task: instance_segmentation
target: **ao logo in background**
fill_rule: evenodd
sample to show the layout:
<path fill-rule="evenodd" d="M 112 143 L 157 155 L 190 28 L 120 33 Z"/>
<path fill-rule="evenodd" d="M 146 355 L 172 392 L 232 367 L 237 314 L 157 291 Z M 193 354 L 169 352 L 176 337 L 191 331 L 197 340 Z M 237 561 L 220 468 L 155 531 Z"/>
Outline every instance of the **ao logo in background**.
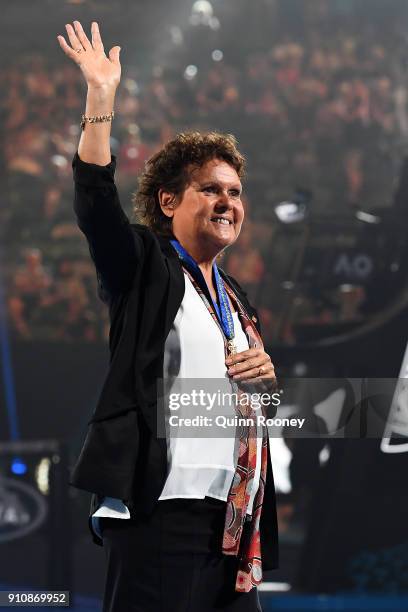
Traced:
<path fill-rule="evenodd" d="M 360 253 L 355 253 L 353 254 L 341 253 L 335 262 L 333 271 L 336 276 L 343 276 L 351 280 L 366 279 L 370 276 L 373 271 L 374 267 L 373 261 L 370 256 Z"/>

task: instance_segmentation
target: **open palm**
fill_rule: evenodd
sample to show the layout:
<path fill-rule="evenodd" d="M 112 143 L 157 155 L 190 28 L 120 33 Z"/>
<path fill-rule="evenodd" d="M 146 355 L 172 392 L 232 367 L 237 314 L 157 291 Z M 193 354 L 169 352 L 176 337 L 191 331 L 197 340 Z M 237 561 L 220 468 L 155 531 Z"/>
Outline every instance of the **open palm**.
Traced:
<path fill-rule="evenodd" d="M 92 43 L 87 37 L 79 21 L 74 21 L 74 27 L 70 24 L 66 24 L 66 30 L 71 46 L 66 41 L 64 37 L 60 35 L 57 37 L 60 45 L 66 55 L 74 61 L 81 69 L 88 86 L 92 87 L 101 88 L 111 87 L 116 89 L 120 81 L 121 73 L 121 67 L 119 59 L 120 46 L 114 46 L 109 52 L 109 56 L 106 56 L 98 25 L 97 22 L 92 22 L 91 29 L 91 35 Z"/>

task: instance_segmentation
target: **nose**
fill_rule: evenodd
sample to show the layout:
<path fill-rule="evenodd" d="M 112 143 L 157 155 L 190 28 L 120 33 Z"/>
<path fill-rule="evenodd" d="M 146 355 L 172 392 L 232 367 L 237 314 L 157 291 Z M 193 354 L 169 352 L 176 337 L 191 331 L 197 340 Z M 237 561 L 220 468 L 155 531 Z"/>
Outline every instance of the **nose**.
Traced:
<path fill-rule="evenodd" d="M 227 190 L 222 190 L 224 191 L 220 191 L 216 206 L 217 208 L 221 208 L 224 210 L 229 210 L 233 208 L 233 199 L 229 194 Z"/>

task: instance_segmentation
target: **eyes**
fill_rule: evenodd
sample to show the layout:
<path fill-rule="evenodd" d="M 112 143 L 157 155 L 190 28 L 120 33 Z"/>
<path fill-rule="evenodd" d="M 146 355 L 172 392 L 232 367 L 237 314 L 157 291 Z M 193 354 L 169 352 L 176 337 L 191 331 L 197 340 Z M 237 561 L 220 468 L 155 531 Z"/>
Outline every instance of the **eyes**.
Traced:
<path fill-rule="evenodd" d="M 202 188 L 201 192 L 202 191 L 206 193 L 218 193 L 223 190 L 217 185 L 211 184 L 213 185 L 208 185 Z M 236 198 L 240 198 L 241 194 L 241 190 L 233 188 L 229 190 L 229 194 L 233 197 Z"/>

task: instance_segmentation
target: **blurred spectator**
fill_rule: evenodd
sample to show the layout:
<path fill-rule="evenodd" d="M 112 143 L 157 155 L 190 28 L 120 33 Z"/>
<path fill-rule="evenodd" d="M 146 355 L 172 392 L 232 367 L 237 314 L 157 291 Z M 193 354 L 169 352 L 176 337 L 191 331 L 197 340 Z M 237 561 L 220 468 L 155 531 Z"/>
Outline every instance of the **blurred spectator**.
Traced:
<path fill-rule="evenodd" d="M 52 278 L 48 271 L 44 268 L 42 261 L 42 253 L 37 249 L 30 249 L 25 254 L 25 263 L 17 268 L 11 289 L 9 299 L 10 314 L 16 330 L 25 338 L 30 338 L 32 335 L 32 326 L 38 319 L 41 311 L 42 301 L 52 285 Z"/>
<path fill-rule="evenodd" d="M 227 273 L 234 277 L 248 292 L 249 298 L 256 302 L 256 291 L 259 285 L 262 280 L 265 269 L 264 261 L 259 250 L 252 242 L 252 231 L 251 222 L 247 219 L 242 227 L 241 233 L 234 249 L 227 257 L 226 266 Z"/>
<path fill-rule="evenodd" d="M 258 287 L 276 275 L 269 275 L 267 268 L 277 264 L 264 258 L 264 243 L 276 234 L 277 227 L 266 232 L 276 221 L 270 213 L 271 205 L 290 197 L 296 185 L 313 193 L 314 213 L 347 214 L 363 201 L 372 209 L 383 207 L 392 192 L 396 166 L 392 154 L 408 134 L 407 89 L 403 58 L 406 54 L 405 41 L 392 34 L 398 31 L 401 15 L 386 8 L 365 22 L 353 21 L 354 0 L 342 12 L 338 6 L 322 0 L 310 4 L 297 2 L 295 12 L 285 9 L 284 3 L 274 3 L 273 23 L 251 9 L 233 12 L 220 29 L 201 27 L 184 33 L 151 68 L 131 53 L 133 40 L 123 41 L 129 48 L 123 81 L 118 92 L 111 150 L 118 156 L 118 182 L 123 206 L 127 211 L 145 160 L 178 131 L 189 129 L 216 129 L 235 133 L 249 163 L 252 226 L 248 221 L 237 244 L 227 254 L 227 270 L 256 296 Z M 38 335 L 52 339 L 93 341 L 107 336 L 107 308 L 96 299 L 95 277 L 84 238 L 77 228 L 72 207 L 72 183 L 71 162 L 80 134 L 79 123 L 85 97 L 85 87 L 80 71 L 61 56 L 57 62 L 43 53 L 22 53 L 0 69 L 3 149 L 6 193 L 0 214 L 8 256 L 9 300 L 10 317 L 17 336 L 28 339 Z M 320 320 L 359 317 L 359 299 L 352 308 L 335 299 Z M 266 300 L 263 286 L 265 325 L 273 326 L 278 315 L 274 300 Z M 312 314 L 299 304 L 293 309 L 298 321 L 307 320 Z M 36 247 L 20 266 L 21 248 Z M 248 10 L 256 22 L 256 32 L 250 29 Z M 197 63 L 197 72 L 186 73 L 186 65 Z M 245 41 L 237 39 L 236 32 L 249 31 Z M 292 330 L 284 328 L 281 333 L 292 340 Z"/>

